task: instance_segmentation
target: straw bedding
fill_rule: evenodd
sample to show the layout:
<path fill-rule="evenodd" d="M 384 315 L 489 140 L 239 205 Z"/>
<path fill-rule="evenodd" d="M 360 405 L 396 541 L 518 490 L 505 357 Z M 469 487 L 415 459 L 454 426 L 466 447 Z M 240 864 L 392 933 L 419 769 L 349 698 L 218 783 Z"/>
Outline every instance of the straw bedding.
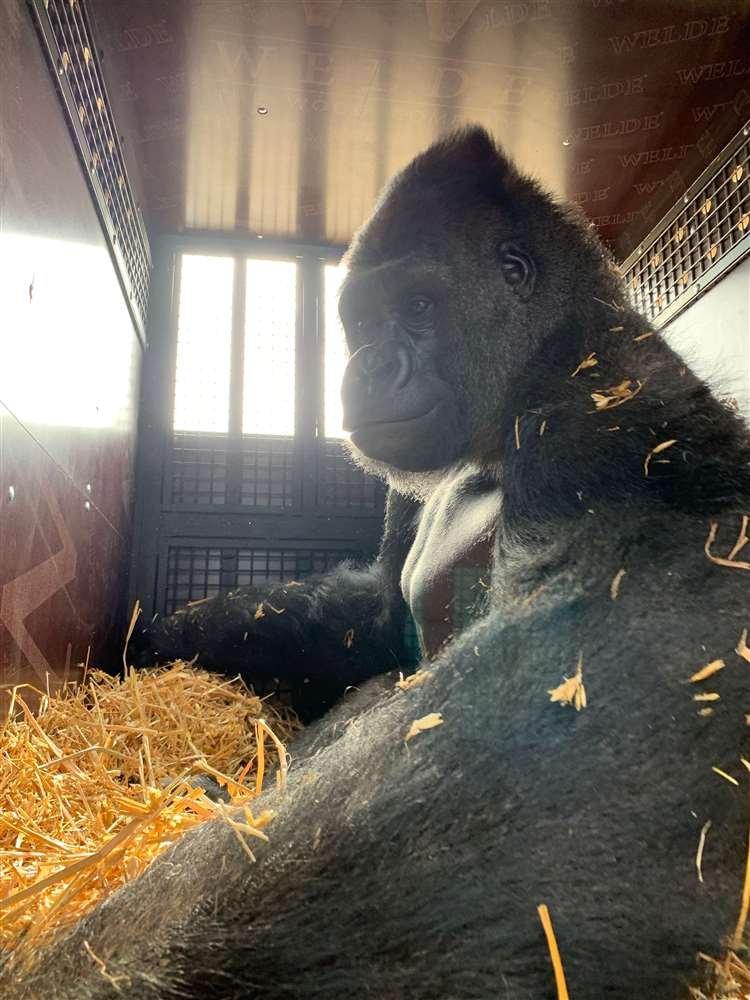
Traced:
<path fill-rule="evenodd" d="M 81 686 L 70 685 L 54 696 L 22 687 L 12 690 L 9 713 L 0 734 L 0 950 L 14 950 L 18 962 L 32 955 L 38 942 L 73 922 L 121 884 L 137 877 L 145 867 L 188 829 L 217 814 L 231 824 L 251 858 L 251 839 L 265 836 L 271 814 L 254 815 L 251 805 L 275 763 L 278 780 L 286 774 L 286 743 L 300 726 L 291 711 L 258 698 L 239 680 L 228 680 L 179 662 L 165 669 L 127 672 L 123 679 L 93 670 Z M 232 805 L 241 807 L 229 814 L 223 801 L 215 802 L 185 779 L 207 774 L 224 787 Z M 32 713 L 30 696 L 40 704 Z"/>

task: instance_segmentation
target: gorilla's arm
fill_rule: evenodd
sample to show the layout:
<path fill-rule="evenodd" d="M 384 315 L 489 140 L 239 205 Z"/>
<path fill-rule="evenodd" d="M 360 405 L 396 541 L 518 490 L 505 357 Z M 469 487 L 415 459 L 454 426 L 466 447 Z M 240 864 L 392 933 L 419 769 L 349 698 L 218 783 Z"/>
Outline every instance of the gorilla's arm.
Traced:
<path fill-rule="evenodd" d="M 261 693 L 278 684 L 290 689 L 293 705 L 305 722 L 320 715 L 342 695 L 346 688 L 409 661 L 404 642 L 406 608 L 400 590 L 400 570 L 413 538 L 417 504 L 390 490 L 387 503 L 384 532 L 378 559 L 367 568 L 356 568 L 344 562 L 325 574 L 265 588 L 242 588 L 216 598 L 194 604 L 166 618 L 156 618 L 136 639 L 135 653 L 140 664 L 197 658 L 200 665 L 227 673 L 239 673 Z"/>
<path fill-rule="evenodd" d="M 687 621 L 696 620 L 703 604 L 721 628 L 720 651 L 733 642 L 744 616 L 719 614 L 740 585 L 729 573 L 722 579 L 702 554 L 703 522 L 679 518 L 675 534 L 689 557 L 649 563 L 652 535 L 633 543 L 627 588 L 615 603 L 606 588 L 612 565 L 592 564 L 596 542 L 568 524 L 595 583 L 585 600 L 568 600 L 506 626 L 494 611 L 438 656 L 425 683 L 405 692 L 393 689 L 326 748 L 291 767 L 287 789 L 265 793 L 252 810 L 275 809 L 267 843 L 253 839 L 254 865 L 241 850 L 233 829 L 219 821 L 198 826 L 133 882 L 119 890 L 49 951 L 38 953 L 26 980 L 0 979 L 0 995 L 22 1000 L 177 1000 L 342 1000 L 353 997 L 472 1000 L 501 996 L 521 1000 L 552 996 L 552 974 L 535 906 L 546 902 L 552 911 L 572 995 L 578 1000 L 682 997 L 697 951 L 710 953 L 734 920 L 747 827 L 745 799 L 735 787 L 711 774 L 712 761 L 738 774 L 733 732 L 743 724 L 745 679 L 741 668 L 721 672 L 722 698 L 733 718 L 732 726 L 697 718 L 683 664 L 692 662 L 694 643 L 681 618 L 669 613 L 674 597 L 667 573 L 691 581 L 678 595 Z M 583 712 L 550 703 L 549 691 L 580 657 L 582 643 L 589 707 Z M 694 872 L 695 847 L 706 816 L 712 820 L 704 886 Z M 413 720 L 440 712 L 444 724 L 404 743 Z M 671 549 L 673 515 L 660 518 L 659 558 Z M 623 671 L 622 643 L 611 639 L 626 635 L 632 659 Z"/>

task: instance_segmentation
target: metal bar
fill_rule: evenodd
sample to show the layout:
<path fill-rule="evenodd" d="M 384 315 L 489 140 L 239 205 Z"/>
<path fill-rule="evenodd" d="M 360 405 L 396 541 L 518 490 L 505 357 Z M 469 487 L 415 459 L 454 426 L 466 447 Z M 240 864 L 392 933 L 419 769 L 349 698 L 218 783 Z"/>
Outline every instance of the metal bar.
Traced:
<path fill-rule="evenodd" d="M 171 444 L 171 429 L 174 393 L 174 362 L 176 347 L 177 303 L 179 299 L 180 260 L 172 254 L 157 256 L 149 321 L 149 348 L 145 354 L 141 378 L 135 477 L 136 485 L 133 546 L 129 588 L 130 605 L 139 598 L 145 616 L 151 616 L 160 604 L 159 589 L 165 586 L 158 573 L 161 515 L 162 507 L 170 492 Z"/>
<path fill-rule="evenodd" d="M 235 255 L 234 264 L 231 340 L 230 357 L 230 383 L 228 424 L 229 432 L 225 439 L 227 452 L 226 487 L 225 503 L 229 506 L 240 506 L 242 475 L 242 452 L 245 334 L 246 284 L 246 267 L 243 258 Z"/>
<path fill-rule="evenodd" d="M 162 246 L 176 252 L 225 255 L 229 254 L 241 254 L 249 258 L 292 260 L 298 259 L 338 262 L 345 248 L 338 246 L 330 246 L 287 241 L 268 238 L 261 240 L 246 233 L 218 233 L 211 231 L 192 230 L 182 234 L 168 234 L 162 237 Z"/>
<path fill-rule="evenodd" d="M 298 371 L 305 376 L 297 378 L 300 406 L 298 431 L 301 454 L 301 506 L 304 511 L 313 511 L 317 501 L 318 461 L 318 438 L 322 360 L 319 322 L 320 278 L 321 266 L 318 260 L 308 258 L 300 262 L 299 268 L 302 297 L 300 315 L 300 353 Z"/>

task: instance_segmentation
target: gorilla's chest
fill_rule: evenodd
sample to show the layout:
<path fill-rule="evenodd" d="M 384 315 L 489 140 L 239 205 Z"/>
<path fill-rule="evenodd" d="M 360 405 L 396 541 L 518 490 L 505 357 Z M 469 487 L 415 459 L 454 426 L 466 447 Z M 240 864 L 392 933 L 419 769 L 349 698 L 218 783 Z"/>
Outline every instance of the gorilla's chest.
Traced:
<path fill-rule="evenodd" d="M 444 644 L 484 611 L 490 582 L 493 537 L 500 513 L 501 495 L 498 488 L 483 481 L 472 471 L 463 471 L 437 489 L 422 510 L 415 540 L 404 564 L 401 579 L 402 592 L 416 622 L 424 653 L 434 656 Z"/>

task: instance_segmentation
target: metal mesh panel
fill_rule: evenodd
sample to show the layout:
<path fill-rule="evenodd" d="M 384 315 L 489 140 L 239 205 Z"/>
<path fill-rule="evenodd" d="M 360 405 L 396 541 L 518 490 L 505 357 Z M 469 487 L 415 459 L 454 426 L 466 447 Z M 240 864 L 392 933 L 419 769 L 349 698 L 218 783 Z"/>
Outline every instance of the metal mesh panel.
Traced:
<path fill-rule="evenodd" d="M 143 335 L 147 313 L 150 275 L 150 256 L 148 245 L 128 179 L 122 153 L 85 7 L 84 0 L 34 0 L 32 5 L 45 49 L 51 64 L 56 69 L 58 86 L 73 135 L 97 205 L 124 290 L 139 331 Z"/>
<path fill-rule="evenodd" d="M 750 130 L 744 129 L 741 141 L 731 143 L 712 176 L 697 183 L 695 190 L 684 197 L 680 210 L 667 216 L 665 225 L 655 230 L 639 249 L 625 264 L 625 274 L 636 308 L 651 319 L 656 319 L 689 291 L 701 290 L 701 279 L 707 278 L 716 279 L 723 268 L 737 258 L 740 243 L 750 250 Z"/>
<path fill-rule="evenodd" d="M 173 429 L 179 432 L 220 433 L 229 431 L 231 373 L 230 368 L 235 264 L 231 257 L 181 254 L 174 391 Z"/>
<path fill-rule="evenodd" d="M 177 546 L 170 548 L 168 554 L 165 611 L 169 614 L 190 602 L 216 596 L 220 593 L 221 573 L 221 550 L 217 548 Z"/>
<path fill-rule="evenodd" d="M 379 509 L 383 502 L 385 489 L 379 480 L 366 474 L 350 461 L 341 442 L 334 439 L 326 439 L 321 443 L 322 455 L 322 465 L 318 488 L 318 506 L 338 510 L 358 510 L 373 511 Z"/>
<path fill-rule="evenodd" d="M 227 452 L 220 439 L 204 435 L 175 434 L 172 460 L 171 495 L 172 503 L 176 505 L 222 505 L 226 503 L 227 474 Z"/>
<path fill-rule="evenodd" d="M 242 428 L 246 434 L 268 434 L 289 435 L 294 433 L 295 419 L 295 347 L 297 316 L 297 263 L 288 261 L 251 259 L 246 262 L 247 281 L 245 323 L 243 411 Z"/>
<path fill-rule="evenodd" d="M 313 573 L 323 572 L 344 560 L 365 558 L 367 554 L 340 549 L 235 548 L 179 545 L 168 550 L 164 611 L 168 614 L 191 602 L 218 595 L 239 587 L 284 582 L 302 578 Z"/>
<path fill-rule="evenodd" d="M 264 549 L 242 549 L 237 551 L 237 569 L 236 586 L 245 586 L 276 582 L 286 582 L 316 573 L 324 572 L 346 559 L 361 558 L 363 554 L 338 549 L 291 550 L 287 549 Z"/>
<path fill-rule="evenodd" d="M 297 552 L 293 550 L 269 549 L 245 549 L 237 551 L 237 567 L 236 586 L 250 586 L 270 582 L 282 582 L 292 580 L 297 576 Z"/>
<path fill-rule="evenodd" d="M 294 506 L 294 441 L 292 437 L 272 436 L 267 437 L 249 436 L 243 439 L 241 472 L 240 501 L 243 506 L 277 509 L 288 509 Z"/>

